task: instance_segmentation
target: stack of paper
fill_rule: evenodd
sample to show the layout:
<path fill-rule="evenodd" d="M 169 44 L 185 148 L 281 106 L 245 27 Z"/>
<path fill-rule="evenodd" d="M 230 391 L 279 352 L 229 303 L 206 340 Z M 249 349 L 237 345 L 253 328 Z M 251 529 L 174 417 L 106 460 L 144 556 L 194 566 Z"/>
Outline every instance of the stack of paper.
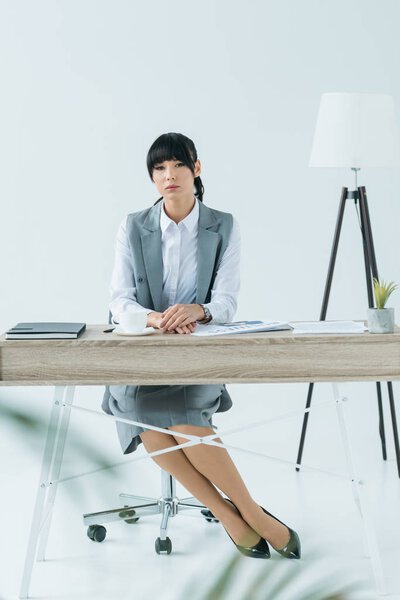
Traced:
<path fill-rule="evenodd" d="M 241 321 L 239 322 L 233 322 L 216 325 L 208 324 L 202 325 L 197 323 L 196 331 L 191 335 L 204 336 L 208 336 L 226 334 L 250 333 L 267 331 L 290 330 L 293 328 L 287 323 L 276 321 L 264 322 L 266 321 Z"/>
<path fill-rule="evenodd" d="M 291 322 L 290 324 L 293 328 L 293 333 L 296 334 L 310 333 L 315 334 L 342 334 L 361 333 L 367 331 L 368 329 L 363 323 L 354 321 L 318 321 L 314 322 Z"/>

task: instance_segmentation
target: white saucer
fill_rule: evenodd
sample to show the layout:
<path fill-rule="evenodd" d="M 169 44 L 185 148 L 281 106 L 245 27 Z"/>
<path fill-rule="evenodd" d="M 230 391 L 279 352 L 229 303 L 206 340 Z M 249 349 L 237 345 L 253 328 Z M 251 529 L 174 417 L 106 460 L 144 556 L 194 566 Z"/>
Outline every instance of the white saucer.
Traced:
<path fill-rule="evenodd" d="M 113 332 L 114 333 L 118 335 L 127 336 L 141 336 L 148 335 L 154 332 L 156 330 L 152 327 L 147 327 L 143 330 L 140 332 L 125 332 L 119 329 L 119 327 L 116 327 Z"/>

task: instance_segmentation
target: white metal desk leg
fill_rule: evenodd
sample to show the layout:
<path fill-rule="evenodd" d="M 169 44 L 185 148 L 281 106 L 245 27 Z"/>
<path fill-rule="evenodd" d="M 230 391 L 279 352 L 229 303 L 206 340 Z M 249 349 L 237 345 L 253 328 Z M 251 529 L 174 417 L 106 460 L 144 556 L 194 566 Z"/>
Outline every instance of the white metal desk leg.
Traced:
<path fill-rule="evenodd" d="M 33 515 L 30 534 L 27 549 L 21 584 L 19 598 L 28 598 L 29 587 L 33 565 L 35 558 L 38 540 L 42 523 L 45 502 L 48 490 L 48 483 L 51 470 L 54 460 L 59 434 L 65 386 L 56 386 L 54 393 L 54 400 L 49 422 L 43 456 L 40 476 Z"/>
<path fill-rule="evenodd" d="M 70 416 L 75 390 L 75 386 L 67 386 L 65 397 L 65 405 L 62 412 L 61 420 L 59 430 L 59 435 L 54 454 L 54 458 L 49 477 L 50 486 L 48 491 L 46 503 L 43 513 L 43 525 L 38 544 L 37 557 L 37 561 L 45 560 L 45 554 L 47 543 L 51 522 L 53 508 L 58 485 L 57 480 L 59 479 L 62 462 L 69 423 Z"/>
<path fill-rule="evenodd" d="M 348 468 L 351 479 L 352 488 L 354 499 L 359 510 L 362 522 L 368 556 L 370 557 L 376 586 L 378 595 L 382 596 L 387 594 L 380 555 L 377 541 L 369 507 L 368 494 L 368 489 L 360 489 L 366 484 L 357 478 L 354 462 L 354 455 L 352 451 L 350 439 L 348 434 L 343 403 L 347 398 L 341 397 L 339 391 L 338 383 L 332 383 L 333 391 L 335 399 L 340 430 Z"/>

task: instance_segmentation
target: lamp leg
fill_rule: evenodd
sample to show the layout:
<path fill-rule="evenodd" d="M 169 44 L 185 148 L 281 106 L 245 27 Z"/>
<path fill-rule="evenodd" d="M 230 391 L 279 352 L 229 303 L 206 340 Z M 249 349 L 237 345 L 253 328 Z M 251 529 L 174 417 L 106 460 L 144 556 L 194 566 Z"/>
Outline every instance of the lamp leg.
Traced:
<path fill-rule="evenodd" d="M 338 213 L 333 241 L 330 259 L 324 293 L 323 301 L 319 321 L 325 320 L 326 316 L 334 270 L 342 224 L 346 201 L 348 193 L 348 189 L 344 187 L 342 189 Z M 305 410 L 306 410 L 304 415 L 298 452 L 296 463 L 296 471 L 299 471 L 301 462 L 309 415 L 308 407 L 310 407 L 312 398 L 314 384 L 310 383 L 309 385 Z"/>
<path fill-rule="evenodd" d="M 366 191 L 364 186 L 359 188 L 361 221 L 362 225 L 363 239 L 365 238 L 365 243 L 367 250 L 367 258 L 369 266 L 369 278 L 367 278 L 367 285 L 372 297 L 372 288 L 371 273 L 373 278 L 379 279 L 375 252 Z M 392 423 L 398 474 L 400 479 L 400 453 L 399 442 L 393 392 L 392 382 L 387 382 Z M 379 428 L 381 439 L 383 457 L 385 461 L 387 457 L 382 404 L 380 390 L 380 383 L 377 382 L 379 417 L 380 421 Z M 369 306 L 374 306 L 373 302 L 370 301 Z"/>
<path fill-rule="evenodd" d="M 363 245 L 365 270 L 368 301 L 368 305 L 370 308 L 374 307 L 372 277 L 378 278 L 378 274 L 375 254 L 372 235 L 371 225 L 367 211 L 367 201 L 366 192 L 364 187 L 359 187 L 358 192 L 361 225 L 361 229 Z M 376 381 L 379 421 L 379 433 L 381 441 L 381 445 L 383 460 L 387 460 L 386 442 L 383 410 L 382 405 L 381 383 Z"/>
<path fill-rule="evenodd" d="M 296 463 L 296 471 L 299 471 L 302 457 L 303 449 L 308 420 L 309 415 L 309 411 L 307 410 L 310 406 L 311 402 L 314 383 L 310 383 L 309 385 L 307 397 L 306 405 L 305 409 L 306 411 L 303 418 L 303 422 L 300 441 Z"/>
<path fill-rule="evenodd" d="M 395 408 L 392 382 L 387 382 L 389 397 L 389 399 L 391 414 L 393 430 L 395 449 L 397 465 L 398 474 L 400 478 L 400 451 L 398 431 L 397 426 L 397 422 Z"/>
<path fill-rule="evenodd" d="M 366 190 L 364 185 L 357 189 L 359 190 L 360 202 L 360 209 L 362 205 L 364 215 L 365 227 L 367 243 L 367 247 L 369 247 L 369 251 L 370 261 L 372 276 L 378 279 L 378 273 L 376 257 L 374 246 L 371 223 L 370 218 Z"/>
<path fill-rule="evenodd" d="M 377 394 L 378 401 L 379 423 L 379 433 L 381 441 L 382 454 L 383 460 L 387 460 L 386 442 L 384 422 L 384 419 L 382 403 L 381 384 L 380 382 L 376 382 Z"/>

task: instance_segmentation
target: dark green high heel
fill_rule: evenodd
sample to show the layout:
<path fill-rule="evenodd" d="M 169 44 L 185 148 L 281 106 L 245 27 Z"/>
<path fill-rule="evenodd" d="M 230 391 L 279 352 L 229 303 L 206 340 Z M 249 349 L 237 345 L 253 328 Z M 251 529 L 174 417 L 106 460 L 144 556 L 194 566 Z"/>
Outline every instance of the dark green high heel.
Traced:
<path fill-rule="evenodd" d="M 268 544 L 265 539 L 260 537 L 260 541 L 256 545 L 252 547 L 247 547 L 236 544 L 230 535 L 224 527 L 225 531 L 239 551 L 244 555 L 249 557 L 258 558 L 262 558 L 266 559 L 270 558 L 270 552 Z"/>
<path fill-rule="evenodd" d="M 289 530 L 290 536 L 289 540 L 286 546 L 282 549 L 278 549 L 272 546 L 278 553 L 285 557 L 295 559 L 299 559 L 301 556 L 301 546 L 299 537 L 296 531 L 293 530 L 284 523 L 261 506 L 260 506 L 264 512 L 278 521 L 285 526 Z"/>
<path fill-rule="evenodd" d="M 236 544 L 230 535 L 224 527 L 225 531 L 239 551 L 244 555 L 249 557 L 258 558 L 262 558 L 267 559 L 271 557 L 269 547 L 267 542 L 264 538 L 260 537 L 260 541 L 256 545 L 252 547 L 247 547 Z M 229 501 L 233 505 L 240 515 L 240 511 L 239 511 L 234 503 L 228 498 L 223 498 Z"/>

